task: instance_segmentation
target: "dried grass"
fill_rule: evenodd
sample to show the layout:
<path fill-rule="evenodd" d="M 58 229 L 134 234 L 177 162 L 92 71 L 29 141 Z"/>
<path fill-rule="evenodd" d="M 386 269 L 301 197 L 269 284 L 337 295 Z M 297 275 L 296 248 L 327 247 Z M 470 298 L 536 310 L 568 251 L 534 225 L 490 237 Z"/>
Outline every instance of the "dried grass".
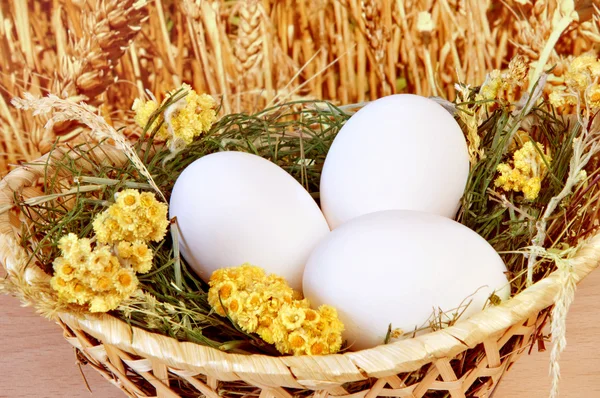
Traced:
<path fill-rule="evenodd" d="M 92 101 L 108 87 L 115 79 L 114 69 L 121 57 L 125 52 L 129 43 L 135 36 L 147 18 L 145 7 L 145 0 L 99 0 L 92 6 L 83 4 L 81 10 L 69 10 L 76 7 L 73 2 L 65 2 L 65 9 L 59 6 L 52 20 L 57 39 L 57 57 L 59 61 L 59 70 L 53 80 L 52 92 L 65 98 L 79 95 L 87 97 L 88 101 Z M 80 20 L 73 24 L 73 30 L 67 31 L 62 18 L 64 13 L 68 14 L 80 15 Z"/>
<path fill-rule="evenodd" d="M 270 104 L 297 99 L 327 99 L 339 104 L 354 103 L 398 92 L 455 97 L 454 81 L 479 84 L 491 69 L 507 67 L 508 60 L 518 53 L 534 66 L 542 54 L 547 61 L 537 69 L 556 64 L 561 71 L 561 57 L 599 49 L 598 9 L 591 0 L 517 1 L 442 0 L 437 2 L 421 0 L 291 0 L 211 1 L 187 0 L 180 2 L 160 0 L 144 5 L 145 1 L 96 0 L 85 2 L 29 2 L 14 0 L 0 5 L 0 50 L 4 61 L 0 67 L 0 135 L 3 139 L 0 160 L 0 171 L 19 160 L 36 157 L 48 150 L 55 138 L 69 139 L 78 134 L 78 125 L 65 124 L 48 131 L 42 128 L 43 123 L 12 112 L 8 106 L 10 99 L 27 91 L 35 95 L 51 93 L 64 97 L 93 99 L 106 119 L 120 126 L 132 116 L 125 109 L 147 89 L 155 93 L 167 92 L 186 80 L 198 91 L 210 93 L 221 99 L 223 113 L 260 110 Z M 431 16 L 431 27 L 425 31 L 419 25 L 419 15 Z M 567 18 L 561 25 L 555 15 Z"/>
<path fill-rule="evenodd" d="M 17 0 L 12 2 L 3 2 L 0 6 L 0 18 L 3 22 L 0 32 L 0 48 L 2 52 L 0 67 L 0 136 L 4 139 L 0 146 L 0 174 L 4 172 L 10 165 L 22 160 L 35 158 L 48 151 L 57 137 L 67 140 L 76 136 L 81 130 L 77 124 L 71 123 L 57 124 L 50 129 L 44 128 L 45 121 L 16 111 L 8 106 L 10 99 L 28 92 L 37 95 L 52 93 L 73 100 L 86 99 L 96 105 L 104 103 L 106 98 L 101 95 L 125 70 L 118 64 L 128 45 L 139 31 L 146 18 L 145 0 L 98 0 L 87 2 L 29 2 Z"/>

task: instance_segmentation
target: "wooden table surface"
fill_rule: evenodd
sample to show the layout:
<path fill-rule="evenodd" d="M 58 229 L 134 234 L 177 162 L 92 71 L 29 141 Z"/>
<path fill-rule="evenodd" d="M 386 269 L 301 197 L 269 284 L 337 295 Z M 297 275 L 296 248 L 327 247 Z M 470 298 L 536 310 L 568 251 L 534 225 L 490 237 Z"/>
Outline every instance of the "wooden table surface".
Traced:
<path fill-rule="evenodd" d="M 106 381 L 90 367 L 83 366 L 83 371 L 93 393 L 87 391 L 72 348 L 62 337 L 62 331 L 58 326 L 36 316 L 30 308 L 21 308 L 15 298 L 0 295 L 0 397 L 11 398 L 78 397 L 121 397 L 122 393 Z M 600 304 L 600 270 L 587 278 L 580 286 L 568 320 L 568 345 L 561 362 L 563 379 L 561 385 L 561 398 L 600 398 L 600 332 L 600 317 L 597 309 Z M 523 356 L 502 381 L 493 398 L 544 398 L 548 396 L 549 386 L 548 368 L 549 350 L 543 353 L 535 353 L 529 356 Z"/>

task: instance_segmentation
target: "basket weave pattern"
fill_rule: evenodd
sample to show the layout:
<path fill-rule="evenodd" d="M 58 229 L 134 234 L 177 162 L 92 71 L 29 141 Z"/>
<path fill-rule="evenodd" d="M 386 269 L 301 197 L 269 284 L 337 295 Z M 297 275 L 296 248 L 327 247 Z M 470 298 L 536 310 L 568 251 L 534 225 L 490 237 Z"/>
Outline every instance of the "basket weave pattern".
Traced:
<path fill-rule="evenodd" d="M 133 327 L 109 315 L 79 317 L 66 313 L 60 313 L 57 320 L 64 330 L 66 339 L 76 348 L 82 358 L 130 396 L 148 396 L 169 397 L 202 395 L 213 398 L 220 396 L 220 387 L 227 383 L 234 383 L 248 395 L 263 398 L 288 398 L 296 395 L 322 397 L 332 396 L 361 397 L 389 396 L 417 398 L 446 391 L 454 398 L 470 396 L 477 397 L 489 396 L 506 370 L 534 343 L 542 340 L 541 331 L 548 319 L 548 307 L 552 305 L 560 286 L 559 275 L 555 272 L 499 306 L 489 308 L 446 329 L 366 350 L 326 356 L 277 357 L 231 354 L 201 345 L 180 341 Z M 41 184 L 45 174 L 47 156 L 14 170 L 0 183 L 0 208 L 14 205 L 15 197 L 25 199 L 42 195 Z M 572 260 L 578 282 L 597 267 L 600 257 L 600 235 L 591 238 Z M 22 221 L 14 206 L 12 211 L 0 214 L 0 233 L 18 241 Z M 115 165 L 123 164 L 126 160 L 122 152 L 107 144 L 98 148 L 94 155 Z M 5 266 L 16 261 L 10 251 L 0 248 L 0 262 Z"/>
<path fill-rule="evenodd" d="M 313 372 L 317 374 L 322 366 L 329 366 L 330 379 L 336 369 L 340 371 L 337 382 L 321 380 L 306 380 L 296 377 L 296 373 L 306 373 L 311 370 L 306 368 L 297 370 L 291 361 L 284 361 L 288 375 L 278 375 L 279 382 L 287 378 L 286 386 L 268 384 L 271 373 L 245 375 L 240 371 L 218 372 L 207 370 L 211 363 L 197 369 L 187 364 L 172 367 L 165 359 L 138 352 L 133 346 L 124 347 L 96 341 L 105 341 L 101 333 L 95 333 L 90 329 L 98 323 L 81 322 L 68 315 L 60 316 L 66 340 L 78 350 L 86 360 L 108 380 L 132 397 L 180 397 L 170 386 L 183 379 L 199 393 L 211 398 L 219 397 L 220 381 L 242 380 L 247 384 L 249 393 L 265 398 L 292 398 L 295 392 L 315 388 L 313 397 L 326 397 L 330 396 L 366 398 L 379 396 L 420 398 L 432 391 L 447 391 L 454 398 L 470 396 L 485 397 L 493 390 L 504 373 L 531 345 L 539 336 L 541 327 L 547 320 L 548 311 L 542 311 L 538 317 L 534 316 L 509 328 L 505 332 L 487 339 L 482 343 L 483 349 L 474 367 L 461 369 L 462 359 L 471 354 L 473 350 L 466 350 L 453 357 L 432 358 L 430 366 L 425 366 L 419 381 L 407 385 L 408 372 L 378 377 L 366 377 L 361 369 L 341 358 L 321 362 L 321 357 L 314 362 Z M 229 359 L 228 363 L 232 369 L 243 363 Z M 358 392 L 352 387 L 353 382 L 362 387 Z M 350 376 L 350 367 L 355 369 L 355 377 Z M 153 387 L 141 389 L 140 384 Z M 347 378 L 348 382 L 340 383 L 342 378 Z M 511 347 L 505 354 L 504 346 Z M 131 382 L 134 375 L 138 382 Z M 139 383 L 140 378 L 148 383 Z M 348 386 L 352 389 L 353 393 L 347 391 Z M 100 340 L 90 337 L 97 336 Z"/>

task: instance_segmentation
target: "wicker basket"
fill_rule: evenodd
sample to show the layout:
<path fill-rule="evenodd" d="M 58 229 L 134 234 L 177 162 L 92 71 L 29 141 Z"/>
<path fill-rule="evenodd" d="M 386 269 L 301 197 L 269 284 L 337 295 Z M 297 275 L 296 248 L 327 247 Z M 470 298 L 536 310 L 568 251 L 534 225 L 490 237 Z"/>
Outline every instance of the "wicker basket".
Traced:
<path fill-rule="evenodd" d="M 420 397 L 447 393 L 454 398 L 470 396 L 477 397 L 489 396 L 510 366 L 537 341 L 542 341 L 542 329 L 548 320 L 549 312 L 560 286 L 558 274 L 554 273 L 497 307 L 492 307 L 447 329 L 367 350 L 326 356 L 277 357 L 229 354 L 215 349 L 154 334 L 129 325 L 109 315 L 79 318 L 67 313 L 57 314 L 57 321 L 63 327 L 66 340 L 77 349 L 80 356 L 112 383 L 132 397 L 170 397 L 203 395 L 212 398 L 222 396 L 220 389 L 224 383 L 235 383 L 246 395 L 264 398 L 287 398 L 297 395 L 359 397 L 393 396 L 398 397 Z M 13 207 L 16 192 L 26 198 L 40 196 L 47 156 L 38 161 L 14 170 L 0 183 L 0 208 Z M 15 209 L 0 214 L 0 262 L 8 269 L 18 262 L 18 249 L 7 243 L 18 241 L 21 221 Z M 600 234 L 590 239 L 572 260 L 578 282 L 598 266 L 600 259 Z M 103 145 L 95 154 L 118 166 L 127 160 L 122 152 L 110 145 Z"/>

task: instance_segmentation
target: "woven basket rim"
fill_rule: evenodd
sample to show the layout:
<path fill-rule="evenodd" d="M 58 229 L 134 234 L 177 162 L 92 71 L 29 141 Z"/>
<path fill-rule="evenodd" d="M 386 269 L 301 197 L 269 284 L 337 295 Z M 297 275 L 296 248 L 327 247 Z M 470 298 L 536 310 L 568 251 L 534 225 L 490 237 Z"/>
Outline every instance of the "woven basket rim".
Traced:
<path fill-rule="evenodd" d="M 259 354 L 247 355 L 226 353 L 217 349 L 189 342 L 184 342 L 135 327 L 110 315 L 91 315 L 80 318 L 68 313 L 61 313 L 57 316 L 71 328 L 80 329 L 105 344 L 113 345 L 132 354 L 161 360 L 175 372 L 202 374 L 215 377 L 220 380 L 242 380 L 266 387 L 325 388 L 330 385 L 363 380 L 369 377 L 385 377 L 415 370 L 440 358 L 451 357 L 483 342 L 487 339 L 521 323 L 528 318 L 553 304 L 561 284 L 559 270 L 551 274 L 500 305 L 488 308 L 448 328 L 365 350 L 325 356 L 293 356 L 273 357 Z M 42 174 L 39 167 L 22 166 L 12 171 L 0 181 L 0 208 L 14 204 L 13 193 L 35 183 Z M 571 259 L 576 281 L 580 281 L 599 266 L 600 258 L 600 233 L 588 240 Z M 0 234 L 15 239 L 8 212 L 0 214 Z M 0 252 L 0 261 L 4 265 L 14 260 L 11 251 Z M 33 163 L 44 164 L 48 155 L 44 155 Z"/>

